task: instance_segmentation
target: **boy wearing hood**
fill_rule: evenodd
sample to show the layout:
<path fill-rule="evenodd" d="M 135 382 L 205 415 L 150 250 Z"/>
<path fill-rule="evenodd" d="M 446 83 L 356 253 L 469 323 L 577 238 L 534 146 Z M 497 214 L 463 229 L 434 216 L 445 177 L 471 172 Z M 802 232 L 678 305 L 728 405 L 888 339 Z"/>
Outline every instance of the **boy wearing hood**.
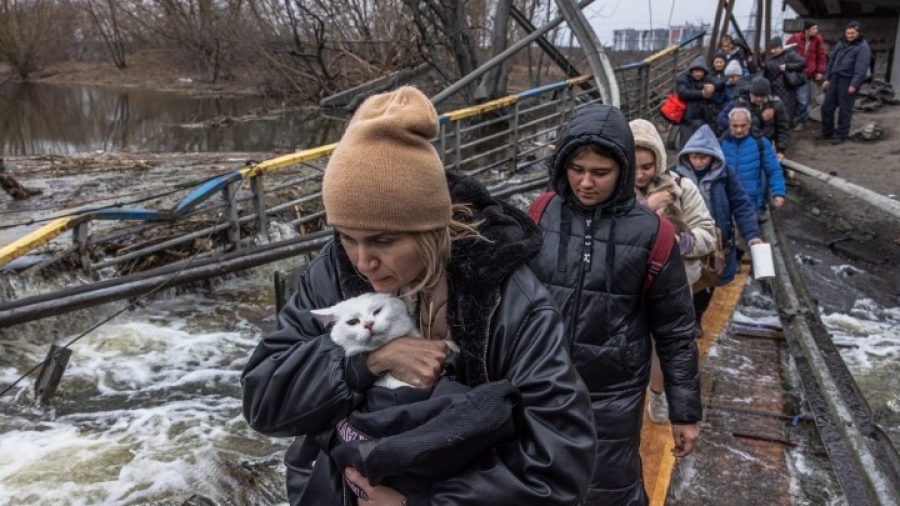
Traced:
<path fill-rule="evenodd" d="M 679 98 L 685 103 L 686 107 L 680 127 L 681 145 L 703 124 L 714 124 L 716 115 L 716 107 L 713 101 L 715 93 L 724 89 L 724 82 L 718 83 L 711 78 L 703 57 L 698 56 L 692 62 L 688 69 L 675 80 L 675 91 Z"/>
<path fill-rule="evenodd" d="M 644 506 L 648 501 L 643 485 L 639 449 L 644 400 L 650 373 L 651 333 L 661 362 L 678 458 L 691 452 L 698 436 L 701 407 L 698 362 L 691 297 L 677 242 L 672 240 L 668 260 L 645 291 L 642 287 L 648 270 L 647 264 L 660 227 L 660 217 L 635 201 L 635 142 L 627 120 L 619 109 L 606 105 L 590 105 L 577 110 L 566 125 L 548 169 L 555 194 L 538 221 L 544 240 L 541 250 L 529 265 L 553 296 L 565 320 L 573 363 L 590 391 L 598 442 L 594 477 L 584 505 Z"/>
<path fill-rule="evenodd" d="M 673 171 L 695 183 L 699 188 L 713 218 L 722 235 L 726 264 L 717 286 L 722 286 L 731 282 L 734 278 L 737 270 L 736 237 L 734 226 L 735 221 L 742 236 L 750 245 L 762 242 L 754 208 L 734 168 L 726 164 L 725 157 L 717 139 L 709 127 L 704 126 L 689 139 L 685 147 L 679 154 Z M 711 300 L 714 289 L 710 288 L 694 295 L 695 315 L 698 325 Z"/>

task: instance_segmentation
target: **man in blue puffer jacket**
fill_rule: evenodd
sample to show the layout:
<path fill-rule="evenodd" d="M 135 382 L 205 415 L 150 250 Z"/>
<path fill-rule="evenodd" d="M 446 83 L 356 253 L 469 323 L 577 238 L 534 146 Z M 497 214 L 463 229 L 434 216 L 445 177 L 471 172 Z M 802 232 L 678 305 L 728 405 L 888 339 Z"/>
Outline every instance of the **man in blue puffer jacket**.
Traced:
<path fill-rule="evenodd" d="M 751 134 L 752 117 L 750 111 L 744 108 L 735 108 L 729 114 L 730 129 L 721 138 L 721 147 L 724 157 L 724 162 L 738 174 L 741 184 L 759 215 L 763 215 L 766 207 L 766 191 L 765 186 L 767 181 L 776 208 L 780 208 L 784 203 L 785 189 L 784 174 L 770 143 L 765 139 Z"/>

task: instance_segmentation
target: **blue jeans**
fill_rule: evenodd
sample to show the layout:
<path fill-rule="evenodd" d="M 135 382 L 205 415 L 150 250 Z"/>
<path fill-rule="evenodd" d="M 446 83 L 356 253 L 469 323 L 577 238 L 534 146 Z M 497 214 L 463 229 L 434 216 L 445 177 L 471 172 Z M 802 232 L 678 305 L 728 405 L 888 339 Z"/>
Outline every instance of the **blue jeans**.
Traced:
<path fill-rule="evenodd" d="M 808 106 L 810 101 L 811 87 L 809 80 L 802 85 L 794 90 L 797 110 L 796 113 L 800 123 L 805 125 L 808 121 Z"/>

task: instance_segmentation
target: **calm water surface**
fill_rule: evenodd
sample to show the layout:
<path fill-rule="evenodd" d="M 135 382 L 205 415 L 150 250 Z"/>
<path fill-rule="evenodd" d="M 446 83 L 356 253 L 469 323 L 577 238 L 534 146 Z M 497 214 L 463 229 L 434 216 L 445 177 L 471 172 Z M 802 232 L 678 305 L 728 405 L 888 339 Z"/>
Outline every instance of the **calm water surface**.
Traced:
<path fill-rule="evenodd" d="M 11 85 L 0 86 L 0 156 L 58 154 L 99 151 L 139 151 L 160 152 L 205 151 L 265 151 L 303 149 L 337 141 L 345 121 L 325 118 L 314 108 L 286 110 L 280 102 L 253 97 L 192 97 L 182 94 L 142 89 L 71 85 L 35 84 Z"/>

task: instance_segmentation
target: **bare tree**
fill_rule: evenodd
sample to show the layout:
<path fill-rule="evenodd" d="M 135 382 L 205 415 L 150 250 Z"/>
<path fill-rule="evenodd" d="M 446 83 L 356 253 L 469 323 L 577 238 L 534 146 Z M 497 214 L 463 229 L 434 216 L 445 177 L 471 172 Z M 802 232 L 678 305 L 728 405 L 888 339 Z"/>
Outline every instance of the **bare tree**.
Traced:
<path fill-rule="evenodd" d="M 161 37 L 187 49 L 197 60 L 207 74 L 210 81 L 215 82 L 219 79 L 232 50 L 236 31 L 241 29 L 242 17 L 245 10 L 244 0 L 123 0 L 119 2 L 127 4 L 122 10 L 129 15 L 131 21 L 142 27 L 152 36 Z"/>
<path fill-rule="evenodd" d="M 418 45 L 421 56 L 449 83 L 472 72 L 478 65 L 476 49 L 466 10 L 467 0 L 404 0 L 404 3 L 412 13 L 414 23 L 419 34 Z M 456 71 L 450 70 L 444 62 L 446 52 L 455 61 Z M 473 97 L 469 89 L 463 91 L 468 100 Z"/>
<path fill-rule="evenodd" d="M 84 0 L 82 7 L 88 12 L 96 29 L 102 38 L 105 46 L 116 68 L 123 69 L 127 68 L 125 33 L 121 24 L 121 8 L 118 1 L 113 0 Z"/>
<path fill-rule="evenodd" d="M 14 70 L 23 80 L 27 80 L 30 74 L 39 68 L 45 55 L 45 50 L 55 35 L 54 24 L 58 21 L 57 10 L 57 2 L 53 0 L 1 0 L 0 5 L 0 55 L 9 61 Z"/>

